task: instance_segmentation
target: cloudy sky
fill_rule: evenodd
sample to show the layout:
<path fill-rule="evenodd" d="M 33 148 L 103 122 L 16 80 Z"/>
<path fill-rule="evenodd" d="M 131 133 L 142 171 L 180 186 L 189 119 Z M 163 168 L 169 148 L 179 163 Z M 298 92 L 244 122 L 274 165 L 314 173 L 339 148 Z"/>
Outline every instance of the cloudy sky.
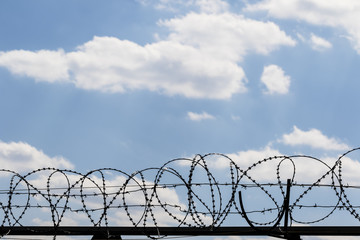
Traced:
<path fill-rule="evenodd" d="M 266 0 L 252 1 L 190 0 L 183 1 L 153 0 L 94 1 L 90 0 L 38 1 L 12 0 L 0 2 L 0 161 L 3 168 L 24 172 L 40 167 L 50 166 L 74 169 L 85 172 L 95 168 L 110 167 L 130 172 L 147 167 L 158 166 L 174 158 L 192 156 L 197 153 L 219 152 L 232 156 L 239 164 L 276 154 L 294 154 L 301 153 L 322 158 L 334 158 L 348 150 L 359 146 L 360 116 L 358 109 L 360 82 L 360 2 L 356 0 Z M 351 163 L 357 165 L 357 160 L 353 159 Z"/>

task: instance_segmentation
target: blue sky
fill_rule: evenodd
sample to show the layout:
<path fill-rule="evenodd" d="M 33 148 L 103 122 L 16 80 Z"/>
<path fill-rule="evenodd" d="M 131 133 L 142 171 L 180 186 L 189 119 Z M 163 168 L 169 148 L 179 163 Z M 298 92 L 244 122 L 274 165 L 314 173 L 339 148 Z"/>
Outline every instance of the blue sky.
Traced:
<path fill-rule="evenodd" d="M 214 152 L 228 154 L 247 164 L 249 155 L 260 158 L 276 153 L 289 155 L 299 153 L 323 157 L 333 157 L 360 145 L 358 136 L 360 116 L 358 112 L 359 93 L 360 36 L 359 5 L 358 1 L 288 1 L 274 0 L 252 1 L 193 0 L 185 1 L 146 0 L 102 1 L 35 1 L 14 0 L 0 2 L 0 163 L 22 173 L 38 167 L 51 166 L 74 169 L 85 172 L 95 168 L 112 167 L 130 172 L 147 167 L 160 166 L 170 159 Z"/>

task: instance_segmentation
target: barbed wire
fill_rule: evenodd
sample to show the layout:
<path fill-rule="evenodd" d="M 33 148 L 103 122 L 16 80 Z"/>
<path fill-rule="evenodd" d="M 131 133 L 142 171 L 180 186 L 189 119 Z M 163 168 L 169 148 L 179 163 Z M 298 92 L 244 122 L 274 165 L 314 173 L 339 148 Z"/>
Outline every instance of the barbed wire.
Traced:
<path fill-rule="evenodd" d="M 26 226 L 36 217 L 37 221 L 57 228 L 71 219 L 78 224 L 90 225 L 96 227 L 126 224 L 137 228 L 145 228 L 149 226 L 202 227 L 216 228 L 236 221 L 246 225 L 245 216 L 249 224 L 259 226 L 277 226 L 283 215 L 286 194 L 287 178 L 291 186 L 291 198 L 288 208 L 290 223 L 312 224 L 321 222 L 333 215 L 335 211 L 346 210 L 355 219 L 360 221 L 359 211 L 360 205 L 352 204 L 350 199 L 353 194 L 348 192 L 358 190 L 360 186 L 345 182 L 343 174 L 343 160 L 360 148 L 355 148 L 343 154 L 333 163 L 310 156 L 303 155 L 283 156 L 275 156 L 263 159 L 244 167 L 226 155 L 217 153 L 197 155 L 192 158 L 180 158 L 169 161 L 157 168 L 148 168 L 129 174 L 116 168 L 105 168 L 93 170 L 84 174 L 73 170 L 52 168 L 42 168 L 23 174 L 8 169 L 0 169 L 0 178 L 9 180 L 7 185 L 2 179 L 4 189 L 0 189 L 0 227 Z M 317 164 L 324 169 L 319 175 L 312 175 L 312 181 L 302 178 L 299 173 L 309 174 L 313 169 L 304 167 L 304 161 Z M 296 213 L 305 209 L 320 209 L 322 215 L 306 219 L 307 215 Z M 243 199 L 237 199 L 238 191 L 242 192 Z M 246 204 L 246 210 L 240 206 L 239 200 Z M 148 236 L 152 238 L 161 238 L 161 232 L 158 236 Z M 322 198 L 324 193 L 331 197 Z M 318 189 L 323 192 L 317 194 Z"/>

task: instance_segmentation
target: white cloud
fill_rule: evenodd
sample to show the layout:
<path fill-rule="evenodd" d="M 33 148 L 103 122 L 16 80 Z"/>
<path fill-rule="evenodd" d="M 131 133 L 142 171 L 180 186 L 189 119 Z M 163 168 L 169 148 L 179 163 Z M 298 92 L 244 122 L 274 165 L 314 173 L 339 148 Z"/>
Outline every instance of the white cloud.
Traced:
<path fill-rule="evenodd" d="M 270 16 L 283 19 L 292 19 L 301 20 L 315 25 L 332 27 L 342 29 L 347 33 L 349 38 L 353 44 L 355 50 L 360 54 L 360 2 L 356 0 L 346 0 L 342 1 L 332 0 L 305 0 L 307 1 L 299 0 L 264 0 L 257 3 L 247 5 L 246 10 L 249 11 L 267 11 Z"/>
<path fill-rule="evenodd" d="M 219 99 L 230 98 L 233 94 L 245 91 L 244 80 L 245 82 L 245 75 L 241 67 L 232 62 L 215 58 L 205 54 L 194 47 L 170 41 L 161 41 L 157 43 L 146 45 L 143 47 L 131 42 L 108 37 L 95 37 L 94 40 L 87 43 L 80 47 L 78 51 L 69 53 L 68 56 L 70 67 L 74 75 L 76 85 L 81 88 L 113 92 L 123 92 L 129 90 L 144 89 L 161 92 L 167 95 L 181 95 L 191 98 L 210 98 Z"/>
<path fill-rule="evenodd" d="M 0 54 L 0 65 L 5 67 L 15 74 L 31 76 L 40 81 L 72 81 L 78 88 L 108 92 L 123 92 L 131 90 L 144 89 L 161 92 L 167 95 L 181 95 L 191 98 L 210 98 L 219 99 L 230 98 L 233 94 L 245 91 L 245 75 L 241 67 L 230 61 L 217 59 L 206 54 L 191 46 L 168 41 L 147 45 L 143 47 L 131 42 L 108 37 L 95 37 L 94 39 L 79 47 L 77 51 L 68 53 L 63 60 L 67 62 L 67 69 L 73 77 L 72 79 L 64 79 L 63 77 L 70 74 L 64 74 L 63 65 L 59 66 L 63 71 L 57 71 L 52 68 L 41 71 L 39 70 L 47 67 L 37 60 L 42 58 L 42 62 L 53 62 L 52 55 L 58 57 L 55 51 L 43 58 L 40 52 L 20 51 L 12 51 Z"/>
<path fill-rule="evenodd" d="M 317 51 L 322 51 L 326 50 L 330 48 L 332 48 L 332 44 L 328 41 L 320 37 L 315 35 L 316 34 L 311 34 L 310 42 L 312 49 L 313 49 Z"/>
<path fill-rule="evenodd" d="M 286 155 L 277 150 L 269 146 L 259 149 L 251 149 L 234 153 L 226 154 L 229 158 L 233 160 L 240 169 L 244 171 L 247 170 L 246 175 L 250 177 L 257 182 L 267 181 L 270 182 L 276 182 L 277 178 L 277 169 L 280 163 L 284 158 L 280 157 Z M 317 177 L 322 175 L 325 171 L 324 168 L 319 168 L 319 164 L 315 162 L 304 161 L 304 159 L 301 159 L 303 161 L 297 161 L 298 159 L 294 159 L 296 161 L 296 169 L 297 176 L 296 181 L 301 181 L 305 180 L 310 181 Z M 283 181 L 292 177 L 294 170 L 293 166 L 290 161 L 282 161 L 280 168 L 280 176 Z M 208 162 L 208 166 L 215 168 L 213 169 L 228 171 L 229 164 L 228 159 L 219 157 Z M 245 183 L 250 180 L 245 176 L 240 183 Z M 307 166 L 316 166 L 311 169 L 314 171 L 308 171 Z M 268 159 L 267 161 L 263 161 L 264 159 Z M 276 156 L 278 158 L 272 158 Z"/>
<path fill-rule="evenodd" d="M 12 51 L 0 53 L 0 66 L 6 67 L 14 74 L 30 76 L 40 81 L 47 81 L 51 82 L 60 81 L 73 82 L 78 88 L 108 92 L 123 92 L 131 90 L 145 89 L 160 92 L 167 95 L 180 95 L 191 98 L 206 98 L 223 99 L 230 98 L 233 94 L 245 91 L 245 75 L 242 68 L 233 62 L 214 58 L 191 46 L 169 41 L 162 41 L 157 43 L 141 46 L 129 41 L 125 41 L 110 37 L 95 37 L 94 39 L 79 47 L 77 51 L 70 52 L 65 55 L 58 51 L 42 51 L 38 52 L 24 51 Z"/>
<path fill-rule="evenodd" d="M 281 142 L 287 145 L 295 146 L 300 145 L 309 146 L 313 148 L 321 149 L 326 150 L 338 150 L 342 151 L 344 150 L 348 150 L 351 148 L 347 144 L 343 143 L 338 140 L 334 138 L 330 138 L 323 134 L 320 130 L 316 129 L 311 129 L 308 131 L 303 131 L 295 126 L 294 126 L 292 132 L 288 134 L 284 134 L 279 142 Z"/>
<path fill-rule="evenodd" d="M 63 50 L 54 51 L 44 50 L 34 52 L 22 50 L 14 50 L 7 52 L 0 52 L 0 66 L 6 67 L 8 70 L 14 74 L 23 75 L 34 78 L 39 81 L 55 82 L 56 81 L 66 81 L 69 77 L 68 71 L 67 60 L 65 54 Z"/>
<path fill-rule="evenodd" d="M 227 155 L 237 164 L 242 168 L 246 168 L 250 166 L 254 163 L 265 158 L 282 155 L 278 150 L 274 149 L 269 146 L 267 146 L 262 149 L 258 150 L 252 150 L 240 151 L 236 153 L 230 154 Z"/>
<path fill-rule="evenodd" d="M 249 149 L 251 150 L 239 151 L 240 152 L 226 154 L 229 158 L 235 162 L 240 168 L 244 170 L 251 166 L 253 164 L 259 161 L 269 157 L 278 156 L 283 155 L 278 150 L 274 149 L 269 146 L 267 146 L 259 150 Z M 207 159 L 208 162 L 209 160 L 209 166 L 211 167 L 215 167 L 215 169 L 225 169 L 229 167 L 229 162 L 227 158 L 217 157 L 216 157 L 212 159 Z"/>
<path fill-rule="evenodd" d="M 284 32 L 280 30 L 279 26 L 272 22 L 262 22 L 246 18 L 241 15 L 228 13 L 216 14 L 190 13 L 183 17 L 177 18 L 158 22 L 160 24 L 169 28 L 172 31 L 168 38 L 169 40 L 196 47 L 203 52 L 213 57 L 221 59 L 226 59 L 234 62 L 241 61 L 246 54 L 253 52 L 260 54 L 267 54 L 282 46 L 295 46 L 296 42 Z M 267 36 L 273 36 L 270 38 Z"/>
<path fill-rule="evenodd" d="M 288 93 L 290 85 L 290 77 L 286 75 L 285 74 L 283 70 L 279 66 L 275 65 L 267 65 L 269 66 L 265 66 L 261 77 L 261 81 L 266 87 L 266 91 L 265 89 L 264 93 L 269 94 L 284 94 Z"/>
<path fill-rule="evenodd" d="M 35 169 L 46 167 L 62 168 L 73 169 L 74 167 L 69 161 L 64 158 L 60 156 L 50 157 L 45 154 L 41 151 L 26 143 L 22 142 L 10 142 L 8 143 L 0 141 L 0 163 L 2 169 L 12 170 L 19 173 L 22 173 L 34 170 Z"/>
<path fill-rule="evenodd" d="M 348 157 L 344 157 L 343 159 L 342 157 L 342 164 L 341 168 L 343 184 L 345 185 L 349 184 L 350 185 L 354 185 L 358 186 L 360 179 L 360 173 L 359 175 L 360 167 L 360 160 L 358 157 L 357 159 L 355 158 L 353 159 Z"/>
<path fill-rule="evenodd" d="M 302 42 L 309 44 L 312 49 L 316 51 L 324 51 L 329 49 L 333 47 L 331 43 L 325 39 L 316 35 L 313 33 L 311 33 L 309 39 L 306 39 L 302 34 L 298 33 L 297 34 L 297 38 Z"/>
<path fill-rule="evenodd" d="M 295 168 L 290 160 L 284 160 L 283 156 L 289 156 L 289 154 L 285 154 L 274 148 L 268 145 L 266 147 L 258 149 L 252 149 L 226 154 L 231 159 L 235 162 L 240 169 L 244 171 L 248 169 L 247 175 L 258 182 L 266 181 L 273 182 L 277 182 L 277 170 L 279 167 L 279 176 L 283 181 L 292 177 L 293 173 L 296 172 L 294 181 L 298 183 L 314 183 L 330 170 L 329 168 L 333 167 L 338 159 L 338 156 L 328 157 L 328 154 L 323 154 L 327 156 L 318 158 L 323 161 L 323 163 L 307 157 L 302 157 L 299 155 L 291 158 L 295 166 Z M 346 157 L 342 159 L 343 184 L 357 184 L 360 180 L 360 176 L 358 173 L 360 169 L 360 161 L 355 157 Z M 211 159 L 206 159 L 209 167 L 217 171 L 228 171 L 229 165 L 229 159 L 221 157 L 216 157 Z M 331 175 L 327 175 L 327 177 L 322 180 L 322 183 L 331 184 Z M 246 182 L 250 179 L 244 176 L 242 183 Z M 330 149 L 322 149 L 326 151 Z M 336 168 L 335 171 L 339 171 Z M 267 161 L 262 160 L 267 159 Z"/>
<path fill-rule="evenodd" d="M 163 40 L 159 38 L 156 42 L 142 46 L 133 42 L 112 37 L 96 37 L 80 46 L 76 50 L 71 52 L 43 50 L 35 52 L 22 50 L 17 50 L 0 53 L 0 66 L 5 67 L 14 74 L 32 77 L 39 81 L 58 82 L 71 82 L 81 89 L 95 90 L 105 92 L 123 92 L 143 89 L 160 93 L 171 96 L 178 95 L 190 98 L 228 99 L 238 93 L 245 92 L 247 79 L 243 70 L 239 63 L 250 51 L 260 54 L 267 54 L 282 46 L 294 46 L 296 42 L 272 22 L 264 22 L 247 19 L 243 16 L 225 12 L 221 13 L 196 13 L 192 12 L 187 15 L 158 22 L 162 26 L 167 27 L 170 33 Z M 209 8 L 212 12 L 225 11 L 227 5 L 221 1 L 199 1 L 198 4 L 203 8 Z"/>
<path fill-rule="evenodd" d="M 200 113 L 188 112 L 187 115 L 190 120 L 195 121 L 199 121 L 211 119 L 215 119 L 215 117 L 214 116 L 209 114 L 205 112 Z"/>

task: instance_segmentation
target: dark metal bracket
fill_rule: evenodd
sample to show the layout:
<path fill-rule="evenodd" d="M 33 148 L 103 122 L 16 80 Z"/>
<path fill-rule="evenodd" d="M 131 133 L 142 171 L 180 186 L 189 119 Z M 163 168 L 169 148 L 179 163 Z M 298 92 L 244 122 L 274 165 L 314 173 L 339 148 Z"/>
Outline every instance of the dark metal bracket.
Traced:
<path fill-rule="evenodd" d="M 94 236 L 90 239 L 93 240 L 106 240 L 110 239 L 117 240 L 122 240 L 121 236 L 119 235 L 103 235 L 95 234 L 97 235 L 92 235 Z"/>
<path fill-rule="evenodd" d="M 287 179 L 286 195 L 285 196 L 281 211 L 278 216 L 278 218 L 274 225 L 268 229 L 266 231 L 269 236 L 286 239 L 289 240 L 301 240 L 300 235 L 294 234 L 290 234 L 288 233 L 289 215 L 289 204 L 290 198 L 291 180 Z M 239 191 L 239 198 L 241 210 L 241 214 L 252 229 L 259 233 L 264 231 L 257 227 L 256 227 L 248 217 L 245 210 L 243 202 L 242 197 L 241 191 Z M 281 221 L 284 218 L 283 234 L 282 234 L 275 230 L 279 225 Z"/>

